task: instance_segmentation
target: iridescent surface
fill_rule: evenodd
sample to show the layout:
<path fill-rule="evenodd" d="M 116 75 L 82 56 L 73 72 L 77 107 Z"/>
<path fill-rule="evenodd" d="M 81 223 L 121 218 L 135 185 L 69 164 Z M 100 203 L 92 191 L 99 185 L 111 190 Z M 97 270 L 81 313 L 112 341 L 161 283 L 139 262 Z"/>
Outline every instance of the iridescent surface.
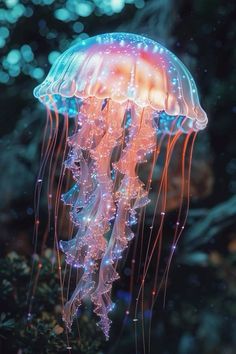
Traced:
<path fill-rule="evenodd" d="M 130 100 L 143 107 L 149 106 L 157 110 L 165 110 L 168 115 L 183 115 L 193 120 L 195 129 L 203 129 L 207 123 L 207 116 L 200 106 L 196 85 L 190 73 L 175 55 L 159 44 L 147 38 L 132 34 L 120 33 L 114 33 L 95 36 L 83 41 L 79 44 L 72 47 L 62 54 L 55 62 L 44 82 L 34 90 L 34 96 L 42 100 L 44 96 L 59 94 L 64 97 L 73 97 L 86 98 L 92 96 L 102 99 L 109 98 L 120 103 Z M 64 103 L 58 102 L 58 110 L 64 110 Z M 68 115 L 73 114 L 68 106 Z"/>
<path fill-rule="evenodd" d="M 166 208 L 167 192 L 168 168 L 175 145 L 180 136 L 185 135 L 181 159 L 182 178 L 179 211 L 174 232 L 172 250 L 165 274 L 168 274 L 169 265 L 177 242 L 183 230 L 187 215 L 182 216 L 183 199 L 186 192 L 189 198 L 189 188 L 190 162 L 186 175 L 185 168 L 185 159 L 188 154 L 191 162 L 193 144 L 197 131 L 204 128 L 207 123 L 207 117 L 200 105 L 195 83 L 189 72 L 176 56 L 154 41 L 133 34 L 115 33 L 100 35 L 89 39 L 69 49 L 56 60 L 44 82 L 34 89 L 34 95 L 47 106 L 48 110 L 54 111 L 58 120 L 57 112 L 64 114 L 66 123 L 68 117 L 74 117 L 76 122 L 74 133 L 68 140 L 69 153 L 64 165 L 73 177 L 74 185 L 62 198 L 65 204 L 71 207 L 70 217 L 76 233 L 72 239 L 60 242 L 60 249 L 66 254 L 66 263 L 72 267 L 83 269 L 83 273 L 71 297 L 66 303 L 63 313 L 63 317 L 69 329 L 82 301 L 89 297 L 95 306 L 94 312 L 100 317 L 100 325 L 106 337 L 109 338 L 110 320 L 108 316 L 114 305 L 111 300 L 112 283 L 119 278 L 117 267 L 118 261 L 134 236 L 131 228 L 136 222 L 138 210 L 146 206 L 149 201 L 148 194 L 152 177 L 152 172 L 146 186 L 138 177 L 137 168 L 140 163 L 146 162 L 148 155 L 153 154 L 153 167 L 157 159 L 163 139 L 167 135 L 166 155 L 157 199 L 161 200 L 160 226 L 152 247 L 149 244 L 147 252 L 152 257 L 161 237 Z M 149 266 L 150 260 L 146 257 L 141 286 L 142 290 Z M 155 275 L 152 296 L 152 303 L 159 287 Z"/>

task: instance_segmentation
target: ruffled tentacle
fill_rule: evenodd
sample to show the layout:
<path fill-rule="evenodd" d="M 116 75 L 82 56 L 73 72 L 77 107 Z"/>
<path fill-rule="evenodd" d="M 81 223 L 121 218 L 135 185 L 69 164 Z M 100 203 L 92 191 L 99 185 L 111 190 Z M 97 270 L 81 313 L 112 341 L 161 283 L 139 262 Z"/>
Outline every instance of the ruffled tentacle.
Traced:
<path fill-rule="evenodd" d="M 95 306 L 95 313 L 101 317 L 99 324 L 108 340 L 111 321 L 107 314 L 112 310 L 114 306 L 111 300 L 111 292 L 112 284 L 119 276 L 116 270 L 117 263 L 123 252 L 127 247 L 129 241 L 135 236 L 130 228 L 135 219 L 136 209 L 146 205 L 149 201 L 147 194 L 143 187 L 143 184 L 136 175 L 136 167 L 138 163 L 145 161 L 145 156 L 148 152 L 152 152 L 155 147 L 155 131 L 152 125 L 151 115 L 148 110 L 137 109 L 136 113 L 133 106 L 131 116 L 132 122 L 129 128 L 127 144 L 121 155 L 120 159 L 114 166 L 123 176 L 120 186 L 116 194 L 116 200 L 117 208 L 116 215 L 110 239 L 100 265 L 99 278 L 98 286 L 91 296 Z"/>
<path fill-rule="evenodd" d="M 118 118 L 110 120 L 108 114 L 117 114 L 117 107 L 112 107 L 112 103 L 104 109 L 93 107 L 91 115 L 83 118 L 82 127 L 75 135 L 70 138 L 69 143 L 72 148 L 67 166 L 71 171 L 76 181 L 75 186 L 67 193 L 62 198 L 65 203 L 71 205 L 71 219 L 77 228 L 77 232 L 74 238 L 68 241 L 60 241 L 61 250 L 66 254 L 66 262 L 72 266 L 83 268 L 83 274 L 70 299 L 66 304 L 64 310 L 64 319 L 69 329 L 70 328 L 78 307 L 83 299 L 91 294 L 94 289 L 96 281 L 95 276 L 99 265 L 98 263 L 102 258 L 107 246 L 107 241 L 104 236 L 110 230 L 110 221 L 114 218 L 116 209 L 113 192 L 114 187 L 110 172 L 110 164 L 112 152 L 118 141 L 122 133 L 122 123 L 124 115 L 124 108 L 119 110 Z M 86 139 L 84 139 L 84 133 L 88 134 Z"/>

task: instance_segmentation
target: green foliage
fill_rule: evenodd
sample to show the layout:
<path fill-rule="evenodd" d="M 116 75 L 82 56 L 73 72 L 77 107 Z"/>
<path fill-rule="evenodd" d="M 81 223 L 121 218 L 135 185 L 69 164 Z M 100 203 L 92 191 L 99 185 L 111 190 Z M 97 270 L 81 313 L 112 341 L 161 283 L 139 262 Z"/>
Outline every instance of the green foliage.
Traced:
<path fill-rule="evenodd" d="M 2 350 L 1 353 L 18 353 L 20 349 L 25 354 L 43 354 L 68 353 L 67 345 L 71 347 L 71 353 L 92 354 L 97 353 L 103 344 L 104 339 L 95 322 L 86 311 L 81 317 L 79 323 L 79 331 L 77 326 L 74 327 L 69 335 L 69 342 L 67 343 L 65 327 L 61 319 L 61 309 L 59 305 L 59 281 L 57 272 L 52 271 L 52 265 L 48 256 L 41 259 L 42 265 L 34 299 L 32 314 L 27 315 L 29 306 L 28 307 L 27 295 L 29 288 L 31 273 L 28 261 L 15 253 L 11 253 L 4 259 L 0 259 L 0 277 L 1 281 L 0 294 L 0 301 L 2 308 L 2 312 L 0 316 L 0 341 Z M 35 274 L 31 277 L 35 280 Z"/>

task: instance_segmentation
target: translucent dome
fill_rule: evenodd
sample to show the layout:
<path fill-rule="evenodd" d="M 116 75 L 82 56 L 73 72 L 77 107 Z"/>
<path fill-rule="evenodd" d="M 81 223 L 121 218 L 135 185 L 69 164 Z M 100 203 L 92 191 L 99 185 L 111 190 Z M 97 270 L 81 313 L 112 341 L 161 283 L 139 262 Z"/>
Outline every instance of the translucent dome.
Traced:
<path fill-rule="evenodd" d="M 122 103 L 129 100 L 142 107 L 152 107 L 154 111 L 163 111 L 170 116 L 184 116 L 190 119 L 189 125 L 196 130 L 204 129 L 208 121 L 206 114 L 200 105 L 196 85 L 189 71 L 174 54 L 158 43 L 142 36 L 125 33 L 113 33 L 98 35 L 83 41 L 73 46 L 63 53 L 54 63 L 44 82 L 35 88 L 34 95 L 52 110 L 56 107 L 59 112 L 73 116 L 77 114 L 79 106 L 83 100 L 89 97 L 95 97 L 99 99 L 110 99 Z"/>

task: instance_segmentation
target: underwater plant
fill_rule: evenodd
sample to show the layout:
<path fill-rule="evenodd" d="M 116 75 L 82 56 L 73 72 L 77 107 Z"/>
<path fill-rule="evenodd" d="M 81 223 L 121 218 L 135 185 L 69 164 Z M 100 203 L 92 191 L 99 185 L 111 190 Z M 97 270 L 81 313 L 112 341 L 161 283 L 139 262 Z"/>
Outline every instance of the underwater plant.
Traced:
<path fill-rule="evenodd" d="M 49 210 L 54 209 L 55 245 L 62 288 L 65 282 L 61 271 L 60 250 L 65 254 L 67 265 L 71 268 L 78 268 L 82 271 L 73 292 L 64 305 L 65 297 L 62 290 L 63 318 L 69 330 L 83 300 L 90 298 L 94 306 L 94 311 L 100 318 L 99 324 L 108 340 L 111 321 L 108 315 L 115 305 L 111 299 L 112 283 L 119 278 L 117 266 L 135 233 L 132 229 L 134 225 L 139 223 L 139 210 L 144 208 L 149 202 L 148 194 L 152 183 L 153 170 L 163 149 L 165 149 L 165 160 L 160 162 L 163 168 L 157 193 L 154 214 L 158 214 L 158 229 L 153 236 L 153 222 L 151 226 L 144 264 L 142 269 L 141 282 L 136 300 L 138 300 L 143 289 L 151 260 L 156 255 L 156 271 L 150 296 L 152 306 L 160 288 L 158 277 L 158 268 L 168 193 L 168 170 L 176 143 L 183 138 L 182 152 L 178 158 L 180 162 L 181 180 L 179 199 L 179 207 L 173 233 L 172 245 L 164 276 L 165 282 L 176 245 L 183 231 L 187 215 L 189 200 L 189 182 L 193 145 L 197 132 L 205 128 L 207 123 L 207 117 L 200 105 L 196 85 L 190 73 L 175 55 L 154 41 L 138 35 L 126 33 L 113 33 L 100 35 L 84 40 L 70 48 L 58 57 L 43 83 L 34 89 L 34 94 L 47 108 L 48 116 L 45 137 L 42 149 L 42 158 L 36 190 L 36 217 L 35 224 L 37 236 L 39 224 L 38 206 L 46 165 L 49 165 L 48 194 Z M 68 240 L 58 241 L 58 221 L 63 222 L 63 214 L 59 215 L 60 197 L 70 208 L 71 227 Z M 146 183 L 139 179 L 139 165 L 148 161 L 151 165 Z M 56 193 L 52 192 L 59 157 L 63 160 L 58 178 Z M 73 178 L 73 186 L 61 196 L 65 175 L 69 176 L 66 183 L 70 184 Z M 58 139 L 60 113 L 64 116 L 61 135 Z M 132 260 L 131 284 L 132 284 L 135 272 L 135 256 Z M 69 134 L 70 126 L 73 122 L 73 132 Z M 187 195 L 187 200 L 184 207 L 184 200 Z M 125 315 L 129 315 L 128 308 Z"/>

